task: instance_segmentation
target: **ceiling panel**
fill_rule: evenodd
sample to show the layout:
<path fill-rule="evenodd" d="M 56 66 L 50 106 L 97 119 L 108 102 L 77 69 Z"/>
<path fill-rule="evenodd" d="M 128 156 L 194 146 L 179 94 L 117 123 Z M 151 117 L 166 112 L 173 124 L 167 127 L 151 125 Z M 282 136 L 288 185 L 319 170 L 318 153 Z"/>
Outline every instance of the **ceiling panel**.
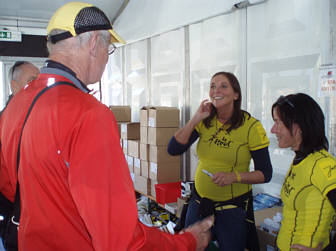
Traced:
<path fill-rule="evenodd" d="M 0 28 L 9 28 L 12 26 L 16 26 L 20 27 L 22 22 L 27 20 L 38 21 L 42 27 L 40 28 L 45 28 L 48 21 L 56 10 L 67 2 L 71 2 L 71 0 L 5 0 L 0 0 Z M 90 0 L 89 2 L 103 10 L 110 20 L 114 20 L 115 17 L 118 13 L 124 2 L 129 2 L 124 0 Z"/>

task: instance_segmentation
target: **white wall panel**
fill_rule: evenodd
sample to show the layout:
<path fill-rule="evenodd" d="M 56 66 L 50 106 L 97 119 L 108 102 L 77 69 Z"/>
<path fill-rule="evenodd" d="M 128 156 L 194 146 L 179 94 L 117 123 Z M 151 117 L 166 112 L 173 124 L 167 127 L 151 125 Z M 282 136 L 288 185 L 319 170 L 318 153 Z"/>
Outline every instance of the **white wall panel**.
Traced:
<path fill-rule="evenodd" d="M 139 121 L 139 114 L 140 108 L 146 104 L 147 97 L 149 94 L 149 90 L 147 84 L 147 41 L 143 40 L 126 46 L 126 56 L 125 60 L 126 64 L 126 79 L 125 77 L 126 84 L 125 88 L 127 89 L 126 94 L 127 92 L 126 104 L 131 105 L 132 113 L 132 121 Z"/>
<path fill-rule="evenodd" d="M 265 4 L 251 7 L 247 9 L 247 35 L 248 39 L 247 50 L 248 110 L 262 122 L 270 139 L 270 145 L 269 149 L 274 170 L 271 184 L 260 185 L 256 187 L 273 195 L 279 196 L 283 180 L 293 158 L 293 152 L 289 149 L 279 149 L 277 145 L 277 139 L 270 131 L 273 124 L 271 112 L 271 107 L 280 95 L 286 95 L 292 93 L 302 92 L 310 95 L 319 102 L 325 112 L 329 105 L 326 100 L 318 97 L 319 78 L 319 68 L 321 64 L 326 59 L 324 53 L 326 40 L 328 40 L 329 23 L 328 8 L 328 1 L 302 0 L 270 0 Z"/>
<path fill-rule="evenodd" d="M 110 56 L 103 75 L 102 78 L 102 102 L 107 105 L 123 105 L 124 98 L 123 97 L 123 71 L 122 52 L 123 48 L 120 47 Z"/>
<path fill-rule="evenodd" d="M 184 29 L 178 29 L 152 38 L 151 41 L 151 93 L 151 105 L 172 106 L 182 109 L 184 104 L 183 96 L 184 74 L 185 71 L 184 66 Z"/>

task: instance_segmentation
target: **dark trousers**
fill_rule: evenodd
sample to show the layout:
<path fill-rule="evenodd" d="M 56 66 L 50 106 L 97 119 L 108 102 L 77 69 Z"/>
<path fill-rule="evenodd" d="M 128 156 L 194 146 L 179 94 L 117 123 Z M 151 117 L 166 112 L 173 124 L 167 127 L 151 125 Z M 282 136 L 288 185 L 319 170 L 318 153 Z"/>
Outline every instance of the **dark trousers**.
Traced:
<path fill-rule="evenodd" d="M 247 224 L 245 220 L 246 216 L 246 212 L 242 208 L 238 207 L 237 208 L 220 210 L 221 211 L 215 210 L 215 222 L 212 228 L 212 232 L 213 236 L 218 242 L 220 251 L 244 251 L 245 249 L 247 237 Z M 185 227 L 191 225 L 201 219 L 198 213 L 199 204 L 193 197 L 189 203 L 187 214 L 186 217 Z"/>

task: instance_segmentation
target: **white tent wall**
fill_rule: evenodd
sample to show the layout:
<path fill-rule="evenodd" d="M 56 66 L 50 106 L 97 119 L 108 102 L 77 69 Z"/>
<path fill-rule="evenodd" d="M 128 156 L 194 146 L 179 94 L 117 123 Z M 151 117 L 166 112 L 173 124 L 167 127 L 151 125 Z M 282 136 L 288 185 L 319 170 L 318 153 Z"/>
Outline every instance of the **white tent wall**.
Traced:
<path fill-rule="evenodd" d="M 103 90 L 109 90 L 103 94 L 103 103 L 132 105 L 132 121 L 139 121 L 139 108 L 144 105 L 171 105 L 181 108 L 181 126 L 194 114 L 201 100 L 208 97 L 209 80 L 217 70 L 234 72 L 240 81 L 244 100 L 243 107 L 264 124 L 271 143 L 269 148 L 274 169 L 272 183 L 255 186 L 255 191 L 262 191 L 279 197 L 282 183 L 293 156 L 289 149 L 278 149 L 276 137 L 270 133 L 272 123 L 271 106 L 278 96 L 301 91 L 314 97 L 320 104 L 326 116 L 326 128 L 332 154 L 335 154 L 336 113 L 335 113 L 335 98 L 333 92 L 322 95 L 320 91 L 320 75 L 322 68 L 329 64 L 329 67 L 336 67 L 335 36 L 333 30 L 335 29 L 336 0 L 269 0 L 267 2 L 230 12 L 225 12 L 224 7 L 220 10 L 228 14 L 216 16 L 210 4 L 210 11 L 203 17 L 215 15 L 216 17 L 183 26 L 181 21 L 174 23 L 178 29 L 172 30 L 172 26 L 158 26 L 162 20 L 168 20 L 167 24 L 178 18 L 174 15 L 162 14 L 153 4 L 151 11 L 159 12 L 146 15 L 155 15 L 157 20 L 149 18 L 150 23 L 141 19 L 141 15 L 137 15 L 134 8 L 133 16 L 127 16 L 130 28 L 122 27 L 123 23 L 126 25 L 126 16 L 120 16 L 115 26 L 119 28 L 119 31 L 128 40 L 136 41 L 119 48 L 119 52 L 111 56 L 102 81 Z M 198 162 L 194 145 L 184 157 L 182 178 L 192 179 Z M 132 2 L 141 2 L 146 7 L 148 1 L 131 1 L 128 7 L 132 8 Z M 162 10 L 170 7 L 164 6 L 164 0 L 158 5 Z M 207 12 L 208 7 L 203 5 L 204 13 Z M 161 30 L 170 30 L 157 35 Z M 148 37 L 147 39 L 140 40 L 138 38 Z M 184 12 L 188 16 L 185 5 Z M 143 13 L 139 6 L 138 12 Z M 175 1 L 169 1 L 174 6 Z"/>
<path fill-rule="evenodd" d="M 235 5 L 240 4 L 257 4 L 267 0 L 213 0 L 209 1 L 201 0 L 171 0 L 167 1 L 149 0 L 139 0 L 135 1 L 130 1 L 122 13 L 116 20 L 113 26 L 127 42 L 132 42 L 157 35 L 174 29 L 202 21 L 209 18 L 234 11 L 236 9 Z"/>

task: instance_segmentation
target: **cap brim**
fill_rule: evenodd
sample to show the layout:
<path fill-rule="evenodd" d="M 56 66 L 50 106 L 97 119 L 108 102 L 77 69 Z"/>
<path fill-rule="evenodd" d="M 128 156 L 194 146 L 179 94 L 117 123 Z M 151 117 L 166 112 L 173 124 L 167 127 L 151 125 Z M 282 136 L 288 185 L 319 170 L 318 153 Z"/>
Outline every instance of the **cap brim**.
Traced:
<path fill-rule="evenodd" d="M 109 31 L 111 35 L 111 43 L 117 43 L 126 44 L 126 43 L 116 32 L 111 29 Z"/>

